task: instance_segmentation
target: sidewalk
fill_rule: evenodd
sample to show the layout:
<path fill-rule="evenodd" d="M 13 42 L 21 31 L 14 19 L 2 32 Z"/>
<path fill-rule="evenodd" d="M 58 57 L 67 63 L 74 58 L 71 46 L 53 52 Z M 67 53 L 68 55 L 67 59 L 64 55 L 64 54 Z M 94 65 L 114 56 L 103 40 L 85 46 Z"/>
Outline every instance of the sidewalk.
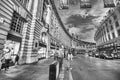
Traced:
<path fill-rule="evenodd" d="M 16 66 L 10 67 L 8 71 L 3 71 L 5 70 L 0 71 L 0 80 L 50 80 L 48 79 L 49 77 L 49 65 L 55 60 L 52 58 L 48 59 L 44 59 L 35 64 L 23 65 Z"/>
<path fill-rule="evenodd" d="M 71 69 L 67 70 L 68 65 L 66 64 L 68 64 L 67 60 L 64 59 L 63 62 L 62 71 L 61 71 L 59 76 L 59 80 L 73 80 L 71 72 Z"/>

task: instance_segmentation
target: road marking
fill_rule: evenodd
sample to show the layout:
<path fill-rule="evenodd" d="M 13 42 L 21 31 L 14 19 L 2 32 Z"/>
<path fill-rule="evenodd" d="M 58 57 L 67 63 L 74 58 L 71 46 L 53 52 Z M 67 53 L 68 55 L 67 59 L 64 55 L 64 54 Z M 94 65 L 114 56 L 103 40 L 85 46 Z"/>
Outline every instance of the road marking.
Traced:
<path fill-rule="evenodd" d="M 72 74 L 70 69 L 69 74 L 69 80 L 73 80 Z"/>

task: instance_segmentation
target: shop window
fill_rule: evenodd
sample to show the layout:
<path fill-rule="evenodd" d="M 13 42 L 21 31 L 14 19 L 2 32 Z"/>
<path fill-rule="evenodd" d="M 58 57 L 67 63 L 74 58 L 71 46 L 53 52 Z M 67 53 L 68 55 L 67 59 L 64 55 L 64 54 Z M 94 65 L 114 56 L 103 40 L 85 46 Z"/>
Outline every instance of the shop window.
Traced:
<path fill-rule="evenodd" d="M 119 27 L 119 24 L 117 20 L 115 23 L 116 27 Z"/>
<path fill-rule="evenodd" d="M 118 36 L 120 36 L 120 29 L 116 32 L 118 32 Z"/>
<path fill-rule="evenodd" d="M 32 5 L 30 10 L 31 14 L 33 12 L 34 2 L 36 0 L 32 0 Z"/>
<path fill-rule="evenodd" d="M 38 43 L 36 42 L 35 44 L 35 48 L 37 48 L 38 47 Z"/>
<path fill-rule="evenodd" d="M 115 37 L 115 35 L 113 31 L 112 35 L 114 39 Z"/>
<path fill-rule="evenodd" d="M 12 19 L 12 21 L 10 29 L 16 32 L 21 33 L 22 33 L 23 23 L 24 25 L 25 19 L 20 16 L 16 11 L 14 11 Z"/>

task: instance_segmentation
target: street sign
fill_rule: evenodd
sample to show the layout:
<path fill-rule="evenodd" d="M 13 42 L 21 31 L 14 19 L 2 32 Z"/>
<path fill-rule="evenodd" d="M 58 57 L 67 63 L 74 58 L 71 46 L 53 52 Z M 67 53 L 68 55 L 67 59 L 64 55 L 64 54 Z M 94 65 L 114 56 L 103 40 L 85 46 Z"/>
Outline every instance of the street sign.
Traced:
<path fill-rule="evenodd" d="M 4 23 L 4 21 L 5 19 L 1 17 L 0 18 L 0 23 Z"/>

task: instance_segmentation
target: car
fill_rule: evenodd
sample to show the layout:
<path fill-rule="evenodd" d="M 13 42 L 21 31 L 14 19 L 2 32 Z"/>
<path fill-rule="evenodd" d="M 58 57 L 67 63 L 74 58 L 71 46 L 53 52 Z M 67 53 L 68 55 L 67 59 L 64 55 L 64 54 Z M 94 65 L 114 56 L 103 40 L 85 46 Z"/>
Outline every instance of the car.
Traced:
<path fill-rule="evenodd" d="M 99 56 L 98 52 L 97 54 L 96 52 L 95 57 L 97 57 L 98 59 Z"/>
<path fill-rule="evenodd" d="M 120 53 L 117 54 L 117 59 L 120 59 Z"/>
<path fill-rule="evenodd" d="M 116 53 L 111 54 L 113 55 L 114 59 L 118 59 L 118 54 Z"/>
<path fill-rule="evenodd" d="M 99 58 L 104 59 L 105 59 L 105 55 L 103 54 L 99 54 Z"/>
<path fill-rule="evenodd" d="M 104 58 L 105 57 L 104 59 L 113 59 L 115 58 L 110 54 L 104 54 Z"/>

